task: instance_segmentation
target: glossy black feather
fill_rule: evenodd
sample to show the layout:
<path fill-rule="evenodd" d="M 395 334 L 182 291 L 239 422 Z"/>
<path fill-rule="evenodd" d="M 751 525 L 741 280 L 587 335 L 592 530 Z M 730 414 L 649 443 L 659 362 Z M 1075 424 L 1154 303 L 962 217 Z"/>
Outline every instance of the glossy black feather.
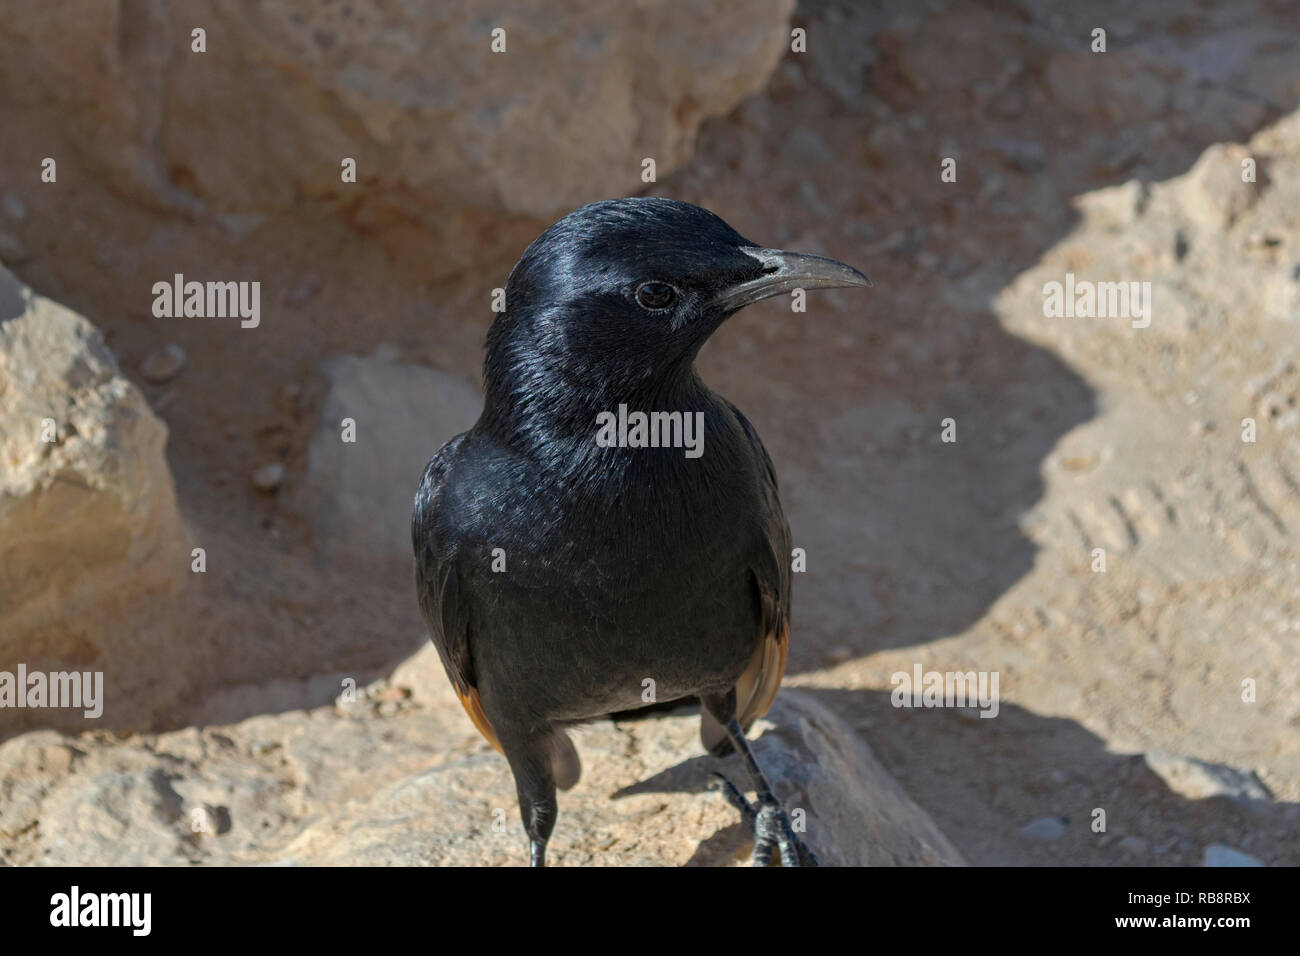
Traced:
<path fill-rule="evenodd" d="M 449 677 L 461 692 L 474 688 L 515 772 L 528 831 L 548 833 L 553 814 L 553 738 L 567 724 L 642 705 L 645 681 L 653 680 L 657 700 L 728 693 L 762 641 L 787 630 L 790 604 L 790 532 L 779 501 L 775 469 L 754 428 L 735 407 L 703 386 L 693 366 L 697 351 L 727 315 L 709 308 L 719 292 L 765 273 L 749 242 L 708 211 L 660 198 L 593 203 L 558 222 L 530 245 L 508 278 L 505 311 L 496 318 L 487 338 L 484 411 L 474 427 L 445 444 L 429 463 L 416 493 L 412 532 L 420 606 Z M 595 442 L 597 415 L 622 405 L 632 410 L 700 413 L 705 423 L 703 456 L 690 459 L 681 448 L 605 448 Z M 673 284 L 679 299 L 669 312 L 649 312 L 637 305 L 636 288 L 647 279 Z M 493 571 L 494 550 L 504 551 L 505 572 Z"/>

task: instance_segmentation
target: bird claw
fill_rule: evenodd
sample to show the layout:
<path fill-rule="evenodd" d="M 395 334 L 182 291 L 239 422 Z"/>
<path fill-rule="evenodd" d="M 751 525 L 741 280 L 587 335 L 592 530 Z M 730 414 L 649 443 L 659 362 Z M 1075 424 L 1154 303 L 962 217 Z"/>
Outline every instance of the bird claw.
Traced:
<path fill-rule="evenodd" d="M 770 867 L 773 849 L 778 850 L 782 867 L 820 867 L 819 859 L 794 833 L 787 814 L 771 794 L 760 795 L 752 805 L 731 781 L 720 773 L 714 773 L 712 789 L 720 790 L 724 798 L 741 814 L 743 822 L 754 833 L 755 845 L 752 858 L 755 866 Z"/>

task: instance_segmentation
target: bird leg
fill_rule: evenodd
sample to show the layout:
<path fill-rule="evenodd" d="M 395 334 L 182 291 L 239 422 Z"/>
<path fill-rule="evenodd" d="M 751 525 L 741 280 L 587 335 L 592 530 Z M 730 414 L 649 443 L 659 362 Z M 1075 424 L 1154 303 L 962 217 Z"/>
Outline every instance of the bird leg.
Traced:
<path fill-rule="evenodd" d="M 552 758 L 552 747 L 549 729 L 544 733 L 518 732 L 504 736 L 501 740 L 505 754 L 515 778 L 522 822 L 529 839 L 531 867 L 546 867 L 546 847 L 555 825 L 558 808 Z"/>
<path fill-rule="evenodd" d="M 820 866 L 817 857 L 793 832 L 788 816 L 773 793 L 771 786 L 755 759 L 751 749 L 737 720 L 733 718 L 726 725 L 728 736 L 736 750 L 743 758 L 756 789 L 756 801 L 752 805 L 735 786 L 722 774 L 714 774 L 724 797 L 740 813 L 745 824 L 752 830 L 755 840 L 753 860 L 755 866 L 770 866 L 772 849 L 778 849 L 783 867 L 806 866 Z"/>

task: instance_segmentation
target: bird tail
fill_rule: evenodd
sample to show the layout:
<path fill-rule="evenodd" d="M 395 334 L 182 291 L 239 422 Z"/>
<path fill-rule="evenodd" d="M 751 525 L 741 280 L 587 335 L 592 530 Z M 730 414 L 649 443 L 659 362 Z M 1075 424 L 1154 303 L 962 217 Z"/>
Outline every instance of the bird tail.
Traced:
<path fill-rule="evenodd" d="M 739 678 L 735 688 L 737 704 L 736 717 L 742 730 L 747 734 L 755 721 L 767 713 L 778 691 L 784 671 L 788 647 L 788 622 L 779 633 L 769 635 L 759 642 L 749 664 Z M 734 748 L 725 726 L 716 719 L 702 705 L 701 710 L 701 740 L 704 747 L 710 754 L 720 757 L 733 753 Z"/>
<path fill-rule="evenodd" d="M 580 779 L 582 767 L 578 753 L 572 741 L 564 729 L 555 727 L 552 734 L 552 764 L 556 785 L 562 792 L 571 789 Z"/>

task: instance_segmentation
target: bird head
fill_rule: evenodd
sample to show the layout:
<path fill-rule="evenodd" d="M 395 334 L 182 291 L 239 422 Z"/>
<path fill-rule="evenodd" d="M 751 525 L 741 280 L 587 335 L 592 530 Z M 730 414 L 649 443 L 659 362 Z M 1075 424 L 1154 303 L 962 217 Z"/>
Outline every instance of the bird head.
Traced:
<path fill-rule="evenodd" d="M 652 197 L 600 201 L 581 207 L 546 230 L 526 250 L 508 278 L 503 311 L 489 332 L 486 377 L 490 405 L 495 385 L 499 401 L 522 402 L 551 380 L 605 398 L 649 388 L 659 395 L 670 395 L 674 385 L 693 375 L 693 360 L 704 342 L 728 318 L 749 304 L 799 288 L 810 289 L 871 285 L 865 275 L 834 259 L 767 248 L 743 237 L 715 214 L 689 203 Z"/>

